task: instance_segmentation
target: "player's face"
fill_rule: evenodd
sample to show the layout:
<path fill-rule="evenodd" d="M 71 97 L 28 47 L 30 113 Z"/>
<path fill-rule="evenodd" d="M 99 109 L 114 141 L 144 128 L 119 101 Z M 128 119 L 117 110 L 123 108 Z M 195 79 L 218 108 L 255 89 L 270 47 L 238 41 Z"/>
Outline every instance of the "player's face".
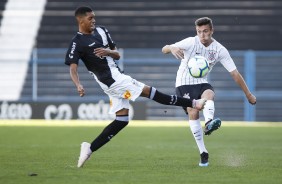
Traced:
<path fill-rule="evenodd" d="M 201 26 L 196 26 L 196 28 L 197 34 L 200 40 L 203 45 L 208 46 L 212 41 L 211 37 L 212 39 L 213 29 L 208 25 L 203 25 Z"/>
<path fill-rule="evenodd" d="M 85 14 L 87 15 L 82 17 L 80 22 L 80 26 L 82 29 L 84 33 L 88 33 L 89 34 L 93 32 L 95 28 L 95 23 L 96 23 L 95 19 L 95 15 L 94 12 L 88 12 Z"/>

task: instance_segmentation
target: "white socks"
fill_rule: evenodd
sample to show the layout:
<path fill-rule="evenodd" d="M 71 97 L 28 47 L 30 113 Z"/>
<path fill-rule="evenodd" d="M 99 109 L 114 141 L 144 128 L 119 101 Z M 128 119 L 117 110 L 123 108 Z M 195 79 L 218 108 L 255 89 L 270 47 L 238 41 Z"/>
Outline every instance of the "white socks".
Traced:
<path fill-rule="evenodd" d="M 203 132 L 202 127 L 200 123 L 200 122 L 199 118 L 198 120 L 189 120 L 189 123 L 191 131 L 194 137 L 200 152 L 200 154 L 203 152 L 209 153 L 208 152 L 205 147 L 203 137 Z"/>
<path fill-rule="evenodd" d="M 189 120 L 189 123 L 191 131 L 194 137 L 200 152 L 200 154 L 203 152 L 209 153 L 208 152 L 205 146 L 203 136 L 203 132 L 202 127 L 200 121 L 200 119 L 196 119 L 198 120 Z M 208 100 L 207 99 L 206 104 L 203 110 L 203 114 L 205 119 L 205 122 L 209 122 L 208 121 L 213 119 L 214 117 L 215 108 L 214 105 L 214 101 L 212 100 Z"/>
<path fill-rule="evenodd" d="M 215 107 L 214 106 L 214 101 L 212 100 L 208 100 L 207 99 L 206 104 L 203 110 L 203 114 L 205 119 L 205 122 L 207 122 L 212 119 L 214 118 Z"/>

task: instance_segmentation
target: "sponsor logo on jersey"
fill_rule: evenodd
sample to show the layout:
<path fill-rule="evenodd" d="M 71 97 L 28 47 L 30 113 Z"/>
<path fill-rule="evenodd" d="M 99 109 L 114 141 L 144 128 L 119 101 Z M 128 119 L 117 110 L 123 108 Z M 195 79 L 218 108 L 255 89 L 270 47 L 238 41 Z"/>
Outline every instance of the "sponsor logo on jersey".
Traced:
<path fill-rule="evenodd" d="M 73 57 L 74 52 L 76 47 L 76 43 L 74 42 L 73 42 L 70 54 L 69 53 L 69 58 L 72 59 Z"/>
<path fill-rule="evenodd" d="M 131 98 L 131 94 L 130 91 L 126 90 L 124 94 L 123 93 L 123 98 L 126 99 L 130 99 Z"/>
<path fill-rule="evenodd" d="M 95 42 L 92 43 L 88 45 L 90 47 L 95 45 Z"/>

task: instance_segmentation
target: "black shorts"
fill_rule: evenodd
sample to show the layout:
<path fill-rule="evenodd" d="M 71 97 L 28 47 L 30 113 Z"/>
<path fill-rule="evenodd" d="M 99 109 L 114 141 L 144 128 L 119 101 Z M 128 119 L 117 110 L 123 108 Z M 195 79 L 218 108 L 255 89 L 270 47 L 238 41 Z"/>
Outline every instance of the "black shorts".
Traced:
<path fill-rule="evenodd" d="M 201 96 L 205 90 L 209 89 L 213 91 L 214 91 L 213 87 L 208 83 L 201 83 L 203 84 L 187 85 L 183 85 L 176 88 L 176 92 L 177 96 L 178 96 L 191 99 L 200 99 L 201 97 Z M 183 107 L 184 110 L 187 114 L 186 108 L 187 110 L 187 107 Z"/>

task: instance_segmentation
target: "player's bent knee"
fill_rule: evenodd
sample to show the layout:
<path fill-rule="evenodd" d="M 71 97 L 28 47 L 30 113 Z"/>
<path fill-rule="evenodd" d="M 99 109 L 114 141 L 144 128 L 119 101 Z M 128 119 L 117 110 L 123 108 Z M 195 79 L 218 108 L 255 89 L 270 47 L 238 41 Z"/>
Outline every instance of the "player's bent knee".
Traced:
<path fill-rule="evenodd" d="M 150 97 L 151 87 L 146 85 L 145 85 L 142 91 L 141 96 L 144 97 L 149 98 Z"/>

